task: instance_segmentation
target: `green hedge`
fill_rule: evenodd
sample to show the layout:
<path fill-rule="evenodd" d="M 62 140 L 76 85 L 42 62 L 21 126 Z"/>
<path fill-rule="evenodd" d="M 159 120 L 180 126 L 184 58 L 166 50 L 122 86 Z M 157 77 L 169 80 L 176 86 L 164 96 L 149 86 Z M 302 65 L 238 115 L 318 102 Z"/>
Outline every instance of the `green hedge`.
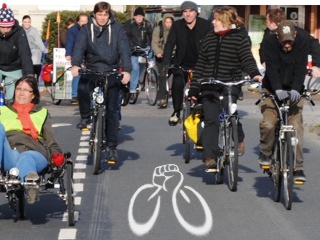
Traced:
<path fill-rule="evenodd" d="M 53 48 L 57 47 L 58 28 L 57 17 L 57 12 L 53 12 L 49 14 L 48 14 L 45 19 L 42 26 L 42 39 L 46 40 L 47 27 L 50 20 L 50 31 L 48 44 L 49 48 L 49 52 L 47 56 L 50 60 L 52 57 L 52 52 Z M 61 11 L 60 14 L 60 22 L 59 26 L 60 28 L 64 27 L 65 21 L 70 18 L 72 18 L 76 21 L 77 16 L 81 13 L 83 12 L 81 11 Z M 130 19 L 130 17 L 129 13 L 115 12 L 115 16 L 117 21 L 123 25 L 126 20 Z M 84 13 L 90 14 L 92 12 L 88 11 Z"/>

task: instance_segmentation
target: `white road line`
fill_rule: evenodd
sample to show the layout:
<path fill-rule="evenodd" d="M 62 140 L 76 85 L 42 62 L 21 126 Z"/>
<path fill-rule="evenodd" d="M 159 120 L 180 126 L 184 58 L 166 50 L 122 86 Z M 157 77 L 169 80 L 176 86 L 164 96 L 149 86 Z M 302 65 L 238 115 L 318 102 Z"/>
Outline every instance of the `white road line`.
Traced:
<path fill-rule="evenodd" d="M 78 230 L 74 229 L 60 229 L 59 235 L 58 238 L 60 240 L 67 240 L 76 239 L 76 231 Z"/>
<path fill-rule="evenodd" d="M 76 179 L 85 179 L 86 175 L 84 172 L 76 172 L 73 174 L 73 178 Z"/>
<path fill-rule="evenodd" d="M 90 131 L 82 131 L 82 135 L 90 135 Z"/>
<path fill-rule="evenodd" d="M 89 146 L 89 142 L 87 141 L 83 142 L 80 142 L 79 145 L 81 147 L 88 147 Z"/>
<path fill-rule="evenodd" d="M 87 157 L 89 156 L 85 155 L 79 155 L 76 157 L 76 161 L 80 161 L 87 160 Z"/>
<path fill-rule="evenodd" d="M 88 141 L 90 137 L 91 136 L 81 136 L 80 139 L 80 141 Z"/>
<path fill-rule="evenodd" d="M 75 169 L 86 169 L 87 165 L 82 163 L 75 163 L 74 168 Z"/>
<path fill-rule="evenodd" d="M 80 197 L 75 197 L 74 200 L 74 204 L 78 206 L 82 204 L 81 203 L 82 198 Z"/>
<path fill-rule="evenodd" d="M 84 187 L 83 183 L 74 183 L 73 185 L 75 193 L 76 192 L 82 192 L 84 188 Z"/>
<path fill-rule="evenodd" d="M 79 148 L 78 151 L 78 153 L 89 153 L 89 148 Z"/>

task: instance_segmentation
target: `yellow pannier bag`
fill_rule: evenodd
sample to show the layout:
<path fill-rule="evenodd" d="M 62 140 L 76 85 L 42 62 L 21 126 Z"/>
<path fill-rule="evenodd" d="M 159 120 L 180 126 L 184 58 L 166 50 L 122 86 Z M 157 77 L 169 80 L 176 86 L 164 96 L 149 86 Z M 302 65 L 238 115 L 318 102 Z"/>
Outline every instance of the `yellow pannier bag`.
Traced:
<path fill-rule="evenodd" d="M 196 113 L 198 114 L 192 114 L 187 117 L 184 122 L 184 125 L 186 129 L 188 135 L 191 140 L 192 140 L 196 145 L 200 139 L 199 138 L 200 134 L 199 133 L 199 125 L 201 120 L 200 118 L 200 114 Z"/>

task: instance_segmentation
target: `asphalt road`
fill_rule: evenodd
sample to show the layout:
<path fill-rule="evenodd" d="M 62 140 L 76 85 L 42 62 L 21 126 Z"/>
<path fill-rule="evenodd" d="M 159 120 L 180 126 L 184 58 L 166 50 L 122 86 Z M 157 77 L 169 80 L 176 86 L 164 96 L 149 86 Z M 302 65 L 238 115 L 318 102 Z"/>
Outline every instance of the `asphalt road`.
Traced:
<path fill-rule="evenodd" d="M 317 109 L 320 104 L 320 100 L 315 100 L 316 104 L 312 111 L 306 104 L 304 118 L 306 123 L 304 148 L 307 183 L 302 186 L 295 186 L 292 210 L 287 211 L 281 202 L 276 204 L 272 198 L 272 183 L 268 176 L 263 173 L 258 164 L 259 121 L 261 117 L 259 110 L 254 104 L 259 95 L 246 92 L 244 100 L 238 104 L 245 132 L 246 154 L 240 158 L 238 192 L 231 192 L 226 183 L 216 186 L 213 174 L 205 172 L 200 153 L 193 151 L 192 158 L 189 164 L 184 164 L 181 125 L 170 127 L 167 121 L 172 112 L 172 105 L 167 109 L 159 109 L 147 105 L 143 92 L 137 105 L 128 105 L 122 109 L 123 118 L 121 122 L 122 128 L 119 132 L 120 140 L 118 151 L 120 160 L 116 166 L 108 166 L 103 161 L 100 175 L 93 175 L 92 159 L 88 155 L 87 132 L 80 132 L 75 127 L 79 119 L 78 106 L 72 106 L 68 101 L 64 101 L 58 106 L 52 105 L 47 95 L 43 94 L 43 103 L 49 110 L 52 116 L 56 136 L 64 150 L 71 152 L 75 165 L 76 208 L 79 218 L 74 227 L 68 227 L 64 217 L 66 209 L 64 202 L 52 191 L 41 193 L 39 202 L 27 206 L 27 219 L 22 221 L 14 217 L 8 206 L 4 193 L 0 193 L 0 226 L 1 238 L 9 240 L 18 239 L 82 239 L 108 239 L 112 240 L 135 239 L 187 239 L 239 239 L 254 240 L 258 239 L 299 240 L 305 239 L 312 240 L 319 239 L 320 179 L 318 156 L 320 152 L 317 134 L 309 133 L 308 125 L 317 123 L 319 116 Z"/>

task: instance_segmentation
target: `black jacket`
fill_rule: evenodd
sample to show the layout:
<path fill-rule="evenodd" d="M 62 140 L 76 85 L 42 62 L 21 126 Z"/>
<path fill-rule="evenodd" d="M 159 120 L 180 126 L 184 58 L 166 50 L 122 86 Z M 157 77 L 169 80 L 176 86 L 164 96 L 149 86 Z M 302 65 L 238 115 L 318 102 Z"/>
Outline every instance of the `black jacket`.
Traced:
<path fill-rule="evenodd" d="M 265 75 L 263 81 L 263 86 L 273 93 L 277 90 L 295 90 L 301 93 L 304 89 L 304 83 L 306 71 L 308 60 L 308 54 L 310 46 L 310 40 L 303 35 L 298 32 L 294 41 L 292 51 L 288 52 L 284 52 L 280 43 L 276 35 L 274 34 L 269 34 L 264 40 L 264 53 L 266 66 L 266 70 Z"/>
<path fill-rule="evenodd" d="M 25 30 L 20 26 L 19 26 L 17 20 L 11 31 L 6 35 L 0 34 L 0 70 L 9 72 L 11 71 L 22 70 L 23 75 L 32 74 L 34 73 L 33 66 L 30 48 L 28 42 Z"/>
<path fill-rule="evenodd" d="M 163 61 L 164 65 L 170 64 L 170 61 L 174 47 L 176 46 L 175 54 L 173 59 L 171 63 L 179 67 L 183 63 L 186 51 L 188 51 L 186 42 L 187 36 L 187 25 L 184 19 L 179 19 L 174 22 L 170 30 L 163 54 Z M 199 53 L 201 47 L 202 41 L 207 34 L 208 33 L 213 30 L 213 26 L 211 22 L 202 18 L 197 17 L 195 26 L 196 36 L 197 41 L 196 52 Z"/>
<path fill-rule="evenodd" d="M 152 38 L 153 28 L 150 22 L 149 21 L 144 19 L 142 23 L 138 25 L 133 19 L 126 21 L 124 25 L 124 29 L 128 37 L 131 49 L 137 46 L 144 48 L 148 47 L 146 46 L 151 46 Z"/>
<path fill-rule="evenodd" d="M 77 36 L 73 51 L 72 61 L 71 62 L 72 66 L 81 66 L 84 57 L 86 67 L 94 71 L 103 72 L 122 67 L 124 72 L 131 72 L 131 54 L 128 40 L 122 26 L 114 20 L 113 16 L 110 16 L 110 20 L 108 24 L 102 27 L 96 26 L 94 18 L 90 18 L 88 23 L 82 26 Z"/>

